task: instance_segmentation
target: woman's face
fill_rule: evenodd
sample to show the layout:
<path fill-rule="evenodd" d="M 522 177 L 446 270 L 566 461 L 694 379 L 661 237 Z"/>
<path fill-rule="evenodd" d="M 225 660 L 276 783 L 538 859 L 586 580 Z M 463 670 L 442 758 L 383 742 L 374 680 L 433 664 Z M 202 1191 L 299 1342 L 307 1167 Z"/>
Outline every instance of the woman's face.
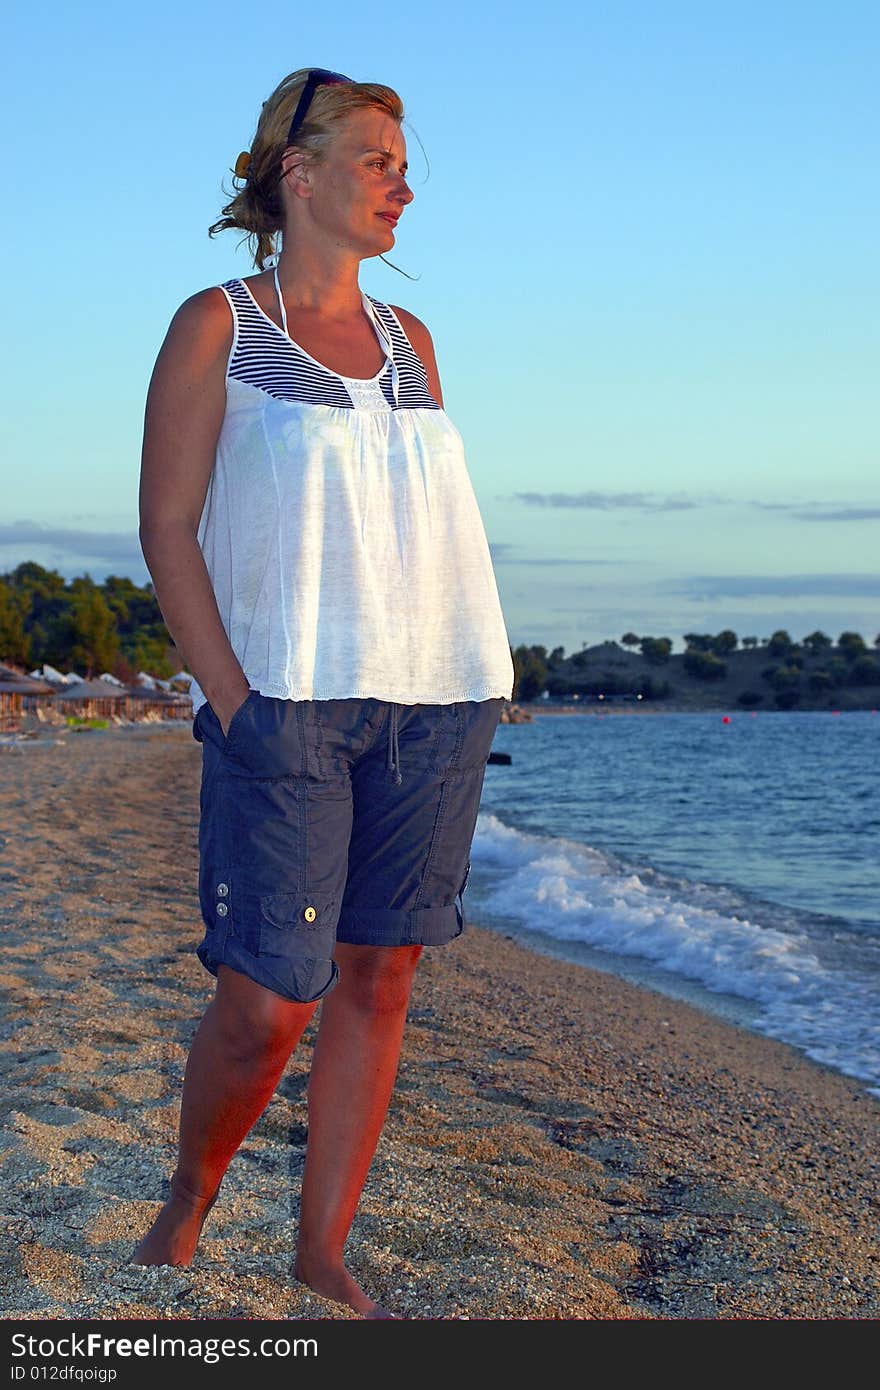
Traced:
<path fill-rule="evenodd" d="M 320 164 L 309 166 L 309 195 L 301 182 L 296 184 L 297 195 L 309 205 L 304 219 L 324 236 L 337 244 L 356 248 L 361 256 L 376 256 L 394 245 L 394 222 L 414 197 L 406 182 L 406 145 L 398 125 L 391 116 L 377 108 L 364 108 L 351 114 L 338 128 Z"/>

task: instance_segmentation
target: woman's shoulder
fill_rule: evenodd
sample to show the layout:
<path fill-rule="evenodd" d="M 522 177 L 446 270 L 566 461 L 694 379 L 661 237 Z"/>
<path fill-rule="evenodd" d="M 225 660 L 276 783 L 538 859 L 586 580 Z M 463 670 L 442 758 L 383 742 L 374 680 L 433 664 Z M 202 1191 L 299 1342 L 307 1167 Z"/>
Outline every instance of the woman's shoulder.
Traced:
<path fill-rule="evenodd" d="M 182 302 L 172 317 L 163 349 L 165 353 L 207 365 L 220 361 L 229 351 L 233 336 L 233 323 L 228 300 L 219 286 L 212 286 L 195 292 Z"/>
<path fill-rule="evenodd" d="M 230 310 L 228 297 L 224 291 L 233 287 L 236 282 L 226 281 L 223 286 L 215 285 L 197 291 L 183 301 L 176 312 L 175 318 L 180 316 L 194 322 L 230 322 Z"/>
<path fill-rule="evenodd" d="M 194 293 L 181 303 L 174 316 L 173 324 L 179 323 L 188 329 L 207 334 L 220 334 L 231 335 L 232 325 L 232 317 L 229 300 L 224 290 L 233 287 L 233 282 L 224 282 L 224 286 L 216 285 L 204 288 Z"/>
<path fill-rule="evenodd" d="M 387 308 L 393 312 L 399 320 L 402 327 L 418 352 L 418 342 L 432 341 L 430 332 L 424 322 L 411 312 L 399 306 L 388 304 Z"/>

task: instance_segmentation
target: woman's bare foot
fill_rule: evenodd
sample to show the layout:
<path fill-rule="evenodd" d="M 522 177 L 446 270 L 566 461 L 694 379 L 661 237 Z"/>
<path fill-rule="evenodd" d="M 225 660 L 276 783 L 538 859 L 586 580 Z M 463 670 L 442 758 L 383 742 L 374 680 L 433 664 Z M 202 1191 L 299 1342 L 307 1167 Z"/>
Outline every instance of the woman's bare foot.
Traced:
<path fill-rule="evenodd" d="M 397 1319 L 397 1315 L 389 1311 L 369 1297 L 350 1274 L 341 1261 L 333 1262 L 319 1261 L 298 1252 L 293 1269 L 294 1277 L 318 1295 L 348 1305 L 367 1319 Z"/>
<path fill-rule="evenodd" d="M 206 1219 L 217 1197 L 219 1188 L 209 1200 L 191 1192 L 179 1182 L 175 1173 L 170 1180 L 171 1194 L 152 1226 L 131 1257 L 129 1263 L 137 1265 L 171 1265 L 186 1268 L 191 1262 Z"/>

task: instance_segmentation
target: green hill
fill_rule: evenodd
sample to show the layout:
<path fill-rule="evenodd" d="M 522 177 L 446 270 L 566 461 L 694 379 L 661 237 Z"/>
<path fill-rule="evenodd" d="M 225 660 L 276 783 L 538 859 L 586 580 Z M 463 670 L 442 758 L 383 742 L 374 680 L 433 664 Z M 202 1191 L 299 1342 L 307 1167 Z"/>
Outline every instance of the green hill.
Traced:
<path fill-rule="evenodd" d="M 648 708 L 689 711 L 739 708 L 841 710 L 870 709 L 880 707 L 880 653 L 870 651 L 857 633 L 843 633 L 836 644 L 819 632 L 797 644 L 783 632 L 764 642 L 739 647 L 735 633 L 725 633 L 718 636 L 690 634 L 686 652 L 672 655 L 669 639 L 635 638 L 630 633 L 628 646 L 610 640 L 565 657 L 561 648 L 548 655 L 543 647 L 520 647 L 513 653 L 517 682 L 513 697 L 520 703 L 538 700 L 542 705 L 544 689 L 551 700 L 568 702 L 576 695 L 581 704 L 637 705 Z"/>

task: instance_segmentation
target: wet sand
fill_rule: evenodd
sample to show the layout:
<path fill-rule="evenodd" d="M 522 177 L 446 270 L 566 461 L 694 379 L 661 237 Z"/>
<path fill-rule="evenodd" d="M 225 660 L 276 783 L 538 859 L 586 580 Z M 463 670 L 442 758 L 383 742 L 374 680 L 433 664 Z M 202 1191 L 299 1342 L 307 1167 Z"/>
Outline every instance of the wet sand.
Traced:
<path fill-rule="evenodd" d="M 612 977 L 531 952 L 470 922 L 466 934 L 446 948 L 425 950 L 417 973 L 397 1087 L 348 1246 L 349 1266 L 371 1294 L 406 1318 L 863 1318 L 880 1316 L 880 1103 L 857 1083 L 814 1064 L 786 1046 Z M 186 724 L 68 733 L 0 748 L 0 986 L 0 1058 L 6 1103 L 1 1123 L 0 1316 L 10 1318 L 347 1318 L 356 1314 L 310 1294 L 290 1277 L 307 1122 L 305 1095 L 315 1019 L 269 1105 L 234 1159 L 190 1270 L 139 1269 L 126 1262 L 159 1205 L 174 1159 L 180 1086 L 190 1041 L 214 984 L 191 952 L 201 935 L 196 893 L 199 750 Z"/>

